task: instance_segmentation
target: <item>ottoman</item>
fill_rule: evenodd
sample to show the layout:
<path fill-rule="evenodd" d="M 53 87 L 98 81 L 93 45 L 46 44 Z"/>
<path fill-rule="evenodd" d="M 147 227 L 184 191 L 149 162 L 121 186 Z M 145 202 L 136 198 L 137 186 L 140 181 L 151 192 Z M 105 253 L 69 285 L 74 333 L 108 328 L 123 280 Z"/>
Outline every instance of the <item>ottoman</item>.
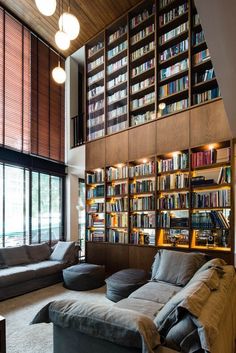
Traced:
<path fill-rule="evenodd" d="M 128 297 L 131 293 L 143 285 L 147 283 L 148 279 L 148 275 L 146 271 L 139 269 L 125 269 L 115 273 L 106 279 L 105 281 L 107 285 L 106 296 L 109 299 L 114 302 L 117 302 L 123 299 Z"/>
<path fill-rule="evenodd" d="M 103 266 L 85 263 L 81 263 L 67 268 L 63 270 L 64 287 L 70 289 L 79 291 L 95 289 L 104 285 L 105 275 L 105 267 Z"/>

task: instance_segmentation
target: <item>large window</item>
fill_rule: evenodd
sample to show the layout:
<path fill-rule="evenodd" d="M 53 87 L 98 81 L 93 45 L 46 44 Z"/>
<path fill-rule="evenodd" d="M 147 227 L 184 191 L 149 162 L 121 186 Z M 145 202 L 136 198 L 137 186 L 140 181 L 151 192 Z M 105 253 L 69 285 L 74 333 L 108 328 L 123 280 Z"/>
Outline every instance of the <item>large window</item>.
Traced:
<path fill-rule="evenodd" d="M 62 207 L 63 183 L 63 178 L 58 176 L 32 171 L 27 168 L 21 168 L 0 163 L 0 246 L 12 246 L 24 244 L 35 243 L 46 241 L 53 242 L 62 238 L 63 232 L 63 211 Z"/>

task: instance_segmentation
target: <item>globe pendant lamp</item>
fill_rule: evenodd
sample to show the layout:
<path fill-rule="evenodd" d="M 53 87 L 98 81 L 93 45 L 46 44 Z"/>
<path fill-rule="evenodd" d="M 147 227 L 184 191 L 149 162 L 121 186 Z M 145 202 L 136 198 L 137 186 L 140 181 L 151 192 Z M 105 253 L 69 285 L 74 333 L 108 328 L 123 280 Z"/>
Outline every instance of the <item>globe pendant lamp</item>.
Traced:
<path fill-rule="evenodd" d="M 70 40 L 68 34 L 63 30 L 59 30 L 55 35 L 55 41 L 57 46 L 62 50 L 67 50 L 69 48 L 70 44 Z M 64 30 L 64 26 L 63 24 L 63 28 Z"/>
<path fill-rule="evenodd" d="M 75 16 L 70 13 L 70 7 L 68 7 L 68 12 L 65 12 L 60 16 L 59 21 L 59 29 L 64 31 L 68 36 L 70 40 L 72 40 L 76 39 L 79 34 L 80 30 L 80 25 L 78 20 Z"/>
<path fill-rule="evenodd" d="M 60 61 L 58 61 L 58 66 L 54 68 L 52 72 L 52 76 L 55 82 L 59 84 L 63 84 L 65 82 L 66 78 L 66 73 L 64 69 L 60 66 Z"/>
<path fill-rule="evenodd" d="M 55 12 L 57 4 L 56 0 L 35 0 L 36 5 L 38 9 L 43 15 L 48 16 L 52 16 Z"/>

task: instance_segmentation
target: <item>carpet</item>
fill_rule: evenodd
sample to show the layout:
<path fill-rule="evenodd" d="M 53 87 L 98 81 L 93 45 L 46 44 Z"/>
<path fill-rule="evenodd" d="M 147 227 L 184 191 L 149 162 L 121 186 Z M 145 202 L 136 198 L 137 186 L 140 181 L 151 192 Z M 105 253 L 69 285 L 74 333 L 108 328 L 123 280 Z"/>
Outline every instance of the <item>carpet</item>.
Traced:
<path fill-rule="evenodd" d="M 79 292 L 65 289 L 61 283 L 42 289 L 14 298 L 0 302 L 0 314 L 6 318 L 7 349 L 7 353 L 53 353 L 52 328 L 52 324 L 45 324 L 29 325 L 29 324 L 35 315 L 44 305 L 53 300 L 67 299 L 86 300 L 92 303 L 100 303 L 110 305 L 114 304 L 105 297 L 105 286 L 95 290 Z"/>

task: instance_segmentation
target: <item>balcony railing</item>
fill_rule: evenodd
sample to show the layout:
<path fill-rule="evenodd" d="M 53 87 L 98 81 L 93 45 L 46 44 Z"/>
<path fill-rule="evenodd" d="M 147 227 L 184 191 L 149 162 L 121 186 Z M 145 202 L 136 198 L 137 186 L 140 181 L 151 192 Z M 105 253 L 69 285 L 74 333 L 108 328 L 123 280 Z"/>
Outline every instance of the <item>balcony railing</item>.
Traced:
<path fill-rule="evenodd" d="M 84 114 L 81 114 L 77 116 L 71 118 L 72 139 L 71 144 L 71 148 L 74 148 L 83 145 L 85 142 L 84 120 Z"/>

